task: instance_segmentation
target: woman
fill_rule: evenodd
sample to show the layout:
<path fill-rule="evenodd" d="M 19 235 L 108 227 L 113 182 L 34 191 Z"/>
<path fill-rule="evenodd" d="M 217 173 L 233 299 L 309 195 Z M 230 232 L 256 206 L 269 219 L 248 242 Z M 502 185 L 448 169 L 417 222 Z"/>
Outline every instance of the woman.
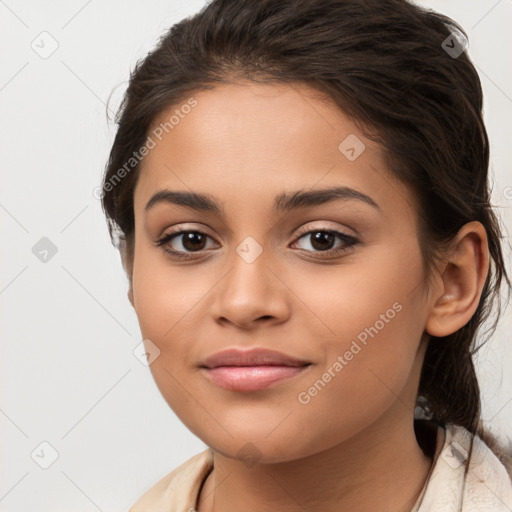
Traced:
<path fill-rule="evenodd" d="M 135 503 L 131 511 L 196 510 L 200 512 L 281 510 L 436 511 L 512 510 L 511 457 L 484 431 L 480 417 L 480 393 L 472 359 L 477 343 L 477 329 L 489 315 L 503 280 L 510 284 L 502 256 L 499 225 L 488 200 L 488 138 L 482 118 L 482 92 L 477 73 L 466 55 L 464 34 L 454 21 L 401 0 L 213 0 L 199 13 L 176 24 L 134 70 L 118 116 L 119 126 L 104 177 L 102 204 L 129 279 L 129 297 L 138 318 L 152 373 L 164 398 L 183 423 L 209 447 L 160 480 Z"/>

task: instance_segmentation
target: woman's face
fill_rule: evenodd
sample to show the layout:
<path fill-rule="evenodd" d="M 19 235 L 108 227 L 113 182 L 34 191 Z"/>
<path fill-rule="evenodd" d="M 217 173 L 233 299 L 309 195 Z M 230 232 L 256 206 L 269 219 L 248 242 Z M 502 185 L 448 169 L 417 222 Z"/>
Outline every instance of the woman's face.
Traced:
<path fill-rule="evenodd" d="M 412 192 L 386 169 L 383 151 L 336 108 L 304 85 L 265 85 L 249 83 L 223 85 L 195 94 L 162 113 L 153 124 L 151 149 L 145 157 L 134 196 L 135 220 L 135 248 L 132 281 L 134 305 L 151 363 L 150 368 L 161 393 L 182 422 L 207 445 L 226 456 L 241 458 L 251 451 L 263 462 L 292 460 L 323 451 L 365 431 L 391 428 L 399 422 L 411 422 L 426 339 L 424 331 L 428 310 Z M 257 390 L 240 381 L 229 389 L 216 383 L 202 364 L 208 357 L 227 348 L 274 350 L 311 364 L 282 372 L 289 377 Z M 204 200 L 187 206 L 169 196 L 145 205 L 161 190 L 205 195 L 218 209 L 208 209 Z M 340 193 L 293 201 L 294 195 L 322 191 L 338 187 Z M 159 245 L 155 242 L 178 229 L 188 231 Z M 175 250 L 187 259 L 171 254 L 165 250 Z"/>

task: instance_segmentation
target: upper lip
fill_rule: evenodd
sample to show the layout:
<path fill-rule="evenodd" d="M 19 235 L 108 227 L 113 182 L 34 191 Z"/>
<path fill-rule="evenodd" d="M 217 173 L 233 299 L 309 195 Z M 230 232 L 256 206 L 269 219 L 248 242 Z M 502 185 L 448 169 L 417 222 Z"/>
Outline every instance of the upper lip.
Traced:
<path fill-rule="evenodd" d="M 272 350 L 260 348 L 256 348 L 249 350 L 243 350 L 231 348 L 216 353 L 202 361 L 200 366 L 208 368 L 213 368 L 221 366 L 252 366 L 273 365 L 298 367 L 310 364 L 309 362 L 299 358 L 297 358 Z"/>

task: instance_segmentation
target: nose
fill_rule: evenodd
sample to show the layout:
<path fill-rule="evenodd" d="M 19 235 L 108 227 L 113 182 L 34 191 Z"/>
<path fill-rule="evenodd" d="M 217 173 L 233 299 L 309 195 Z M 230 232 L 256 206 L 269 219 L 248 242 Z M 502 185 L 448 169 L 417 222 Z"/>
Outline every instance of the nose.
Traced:
<path fill-rule="evenodd" d="M 230 262 L 231 266 L 215 288 L 215 298 L 213 302 L 211 311 L 215 321 L 222 325 L 232 324 L 241 329 L 250 330 L 262 325 L 276 325 L 286 321 L 290 314 L 290 294 L 279 273 L 273 266 L 263 251 L 254 261 L 246 260 L 240 256 L 236 252 Z"/>

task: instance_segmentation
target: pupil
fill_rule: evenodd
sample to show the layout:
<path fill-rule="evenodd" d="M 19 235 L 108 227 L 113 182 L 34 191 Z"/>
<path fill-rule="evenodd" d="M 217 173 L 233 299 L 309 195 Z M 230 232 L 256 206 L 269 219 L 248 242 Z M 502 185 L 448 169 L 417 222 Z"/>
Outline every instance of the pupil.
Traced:
<path fill-rule="evenodd" d="M 196 244 L 199 238 L 200 240 L 202 236 L 200 233 L 189 232 L 189 233 L 184 234 L 184 238 L 183 243 L 184 247 L 188 250 L 199 250 L 203 248 L 204 244 L 204 237 L 202 241 L 200 241 L 199 246 L 194 244 Z M 191 246 L 187 245 L 191 243 Z"/>
<path fill-rule="evenodd" d="M 313 236 L 312 244 L 315 249 L 320 250 L 326 250 L 330 249 L 334 238 L 334 234 L 326 232 L 316 232 Z M 325 242 L 327 242 L 328 247 L 325 246 Z"/>

